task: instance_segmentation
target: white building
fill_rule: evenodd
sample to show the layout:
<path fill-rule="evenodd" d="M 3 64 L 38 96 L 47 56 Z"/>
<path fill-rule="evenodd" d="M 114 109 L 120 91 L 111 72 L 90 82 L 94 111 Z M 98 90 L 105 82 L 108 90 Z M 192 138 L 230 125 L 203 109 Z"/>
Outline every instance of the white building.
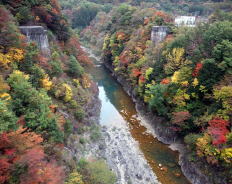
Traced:
<path fill-rule="evenodd" d="M 175 24 L 177 27 L 184 26 L 191 27 L 195 27 L 196 23 L 196 17 L 194 16 L 177 16 L 175 19 Z"/>

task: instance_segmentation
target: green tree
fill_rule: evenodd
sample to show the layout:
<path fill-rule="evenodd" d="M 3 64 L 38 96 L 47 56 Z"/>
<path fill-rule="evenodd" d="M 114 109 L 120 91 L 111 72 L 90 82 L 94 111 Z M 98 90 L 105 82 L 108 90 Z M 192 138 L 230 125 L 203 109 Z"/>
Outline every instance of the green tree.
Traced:
<path fill-rule="evenodd" d="M 60 57 L 58 51 L 57 53 L 56 51 L 52 53 L 52 55 L 51 60 L 49 64 L 51 65 L 51 71 L 50 69 L 49 73 L 52 77 L 55 76 L 59 76 L 63 71 L 61 65 Z"/>
<path fill-rule="evenodd" d="M 74 56 L 70 56 L 69 65 L 68 73 L 72 76 L 75 77 L 81 77 L 83 75 L 84 71 L 84 70 L 83 68 Z"/>
<path fill-rule="evenodd" d="M 226 71 L 227 73 L 232 74 L 232 41 L 227 40 L 223 40 L 222 42 L 216 45 L 213 49 L 213 55 L 218 64 L 218 66 L 222 71 Z"/>
<path fill-rule="evenodd" d="M 168 112 L 167 103 L 166 99 L 164 95 L 167 90 L 168 86 L 167 85 L 163 85 L 159 84 L 157 85 L 155 85 L 151 87 L 149 92 L 152 97 L 151 98 L 149 102 L 149 104 L 150 108 L 151 108 L 156 111 L 157 111 L 159 115 L 163 115 L 165 116 Z"/>
<path fill-rule="evenodd" d="M 199 81 L 200 84 L 206 87 L 206 89 L 207 89 L 211 90 L 214 84 L 216 84 L 223 76 L 224 72 L 216 65 L 214 60 L 212 59 L 208 59 L 204 61 L 203 68 L 200 70 Z"/>

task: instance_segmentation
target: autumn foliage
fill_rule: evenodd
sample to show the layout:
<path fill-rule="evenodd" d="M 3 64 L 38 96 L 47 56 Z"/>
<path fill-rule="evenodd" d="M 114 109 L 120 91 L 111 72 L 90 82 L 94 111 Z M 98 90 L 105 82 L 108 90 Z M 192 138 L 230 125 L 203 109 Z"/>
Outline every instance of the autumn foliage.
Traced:
<path fill-rule="evenodd" d="M 173 116 L 172 121 L 173 124 L 182 125 L 180 124 L 187 120 L 191 117 L 191 114 L 187 111 L 184 111 L 180 112 L 173 112 Z"/>
<path fill-rule="evenodd" d="M 133 77 L 137 77 L 141 75 L 142 73 L 139 69 L 135 68 L 136 69 L 133 69 L 131 74 Z"/>
<path fill-rule="evenodd" d="M 3 154 L 0 157 L 0 183 L 2 184 L 6 182 L 10 177 L 10 173 L 14 166 L 14 164 L 18 164 L 22 166 L 26 166 L 27 168 L 26 172 L 20 175 L 20 184 L 37 184 L 44 183 L 55 184 L 62 183 L 64 175 L 63 173 L 63 169 L 57 165 L 55 161 L 48 161 L 47 156 L 44 152 L 43 148 L 41 144 L 43 140 L 41 136 L 32 132 L 27 129 L 21 127 L 15 132 L 4 133 L 0 135 L 0 150 Z"/>
<path fill-rule="evenodd" d="M 156 11 L 154 14 L 155 17 L 159 17 L 163 19 L 165 23 L 166 22 L 171 22 L 172 20 L 171 16 L 170 16 L 164 12 L 162 11 Z"/>
<path fill-rule="evenodd" d="M 29 150 L 22 156 L 18 162 L 21 164 L 26 164 L 28 168 L 26 173 L 20 176 L 20 184 L 33 184 L 39 184 L 43 183 L 50 184 L 58 184 L 63 182 L 64 176 L 63 169 L 57 165 L 55 161 L 52 161 L 48 162 L 45 157 L 46 157 L 45 153 L 41 147 L 36 147 L 34 148 Z"/>
<path fill-rule="evenodd" d="M 89 58 L 86 54 L 81 47 L 81 46 L 77 37 L 76 36 L 72 36 L 74 37 L 71 37 L 64 47 L 64 50 L 68 50 L 66 51 L 71 55 L 75 56 L 78 61 L 83 64 L 86 65 L 92 64 L 91 60 Z"/>
<path fill-rule="evenodd" d="M 199 74 L 199 73 L 203 66 L 202 63 L 197 63 L 192 74 L 193 77 L 197 77 Z"/>
<path fill-rule="evenodd" d="M 216 145 L 220 145 L 226 142 L 226 135 L 229 131 L 227 127 L 228 127 L 229 124 L 228 121 L 224 120 L 220 118 L 216 118 L 212 120 L 207 123 L 209 124 L 208 131 L 211 136 L 212 136 L 213 140 L 213 144 Z"/>
<path fill-rule="evenodd" d="M 169 84 L 170 83 L 170 79 L 164 78 L 166 79 L 164 79 L 159 83 L 164 84 Z"/>

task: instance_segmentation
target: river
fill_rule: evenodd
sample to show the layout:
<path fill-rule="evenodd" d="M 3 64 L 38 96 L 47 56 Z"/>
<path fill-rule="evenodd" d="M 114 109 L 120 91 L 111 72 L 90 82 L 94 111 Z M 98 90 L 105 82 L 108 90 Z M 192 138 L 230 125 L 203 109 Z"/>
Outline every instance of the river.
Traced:
<path fill-rule="evenodd" d="M 104 66 L 98 57 L 94 56 L 90 50 L 83 48 L 88 53 L 94 64 L 89 70 L 93 79 L 97 83 L 99 90 L 99 97 L 102 103 L 100 118 L 100 124 L 102 125 L 106 144 L 106 159 L 113 170 L 117 173 L 118 179 L 117 184 L 190 184 L 190 183 L 181 172 L 181 168 L 178 164 L 178 152 L 172 150 L 169 146 L 162 143 L 157 139 L 145 119 L 136 110 L 135 105 L 131 98 L 123 89 L 117 81 L 113 78 L 111 74 Z"/>

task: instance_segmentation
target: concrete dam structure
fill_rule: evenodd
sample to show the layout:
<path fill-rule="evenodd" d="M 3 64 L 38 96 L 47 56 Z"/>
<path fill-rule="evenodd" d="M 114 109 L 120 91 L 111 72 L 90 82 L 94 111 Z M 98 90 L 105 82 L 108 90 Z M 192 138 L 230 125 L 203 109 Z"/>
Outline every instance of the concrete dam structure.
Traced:
<path fill-rule="evenodd" d="M 26 37 L 28 42 L 35 42 L 43 55 L 46 56 L 50 56 L 50 51 L 48 39 L 47 34 L 47 30 L 43 29 L 45 28 L 41 26 L 20 26 L 19 28 L 22 34 L 24 34 Z"/>
<path fill-rule="evenodd" d="M 154 44 L 157 44 L 163 41 L 166 37 L 169 31 L 169 30 L 168 26 L 153 26 L 151 34 L 151 39 Z"/>

